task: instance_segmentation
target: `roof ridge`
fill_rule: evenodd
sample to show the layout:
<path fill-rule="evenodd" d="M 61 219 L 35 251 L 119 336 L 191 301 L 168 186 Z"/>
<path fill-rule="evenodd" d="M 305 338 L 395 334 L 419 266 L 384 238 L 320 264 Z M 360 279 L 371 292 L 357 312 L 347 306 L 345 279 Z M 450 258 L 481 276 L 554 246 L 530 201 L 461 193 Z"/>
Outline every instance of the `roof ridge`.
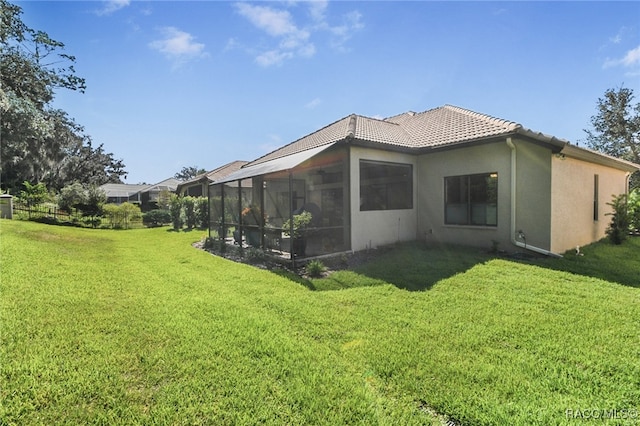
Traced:
<path fill-rule="evenodd" d="M 285 150 L 285 148 L 290 146 L 300 141 L 305 138 L 320 132 L 327 128 L 336 124 L 346 119 L 348 119 L 357 114 L 349 114 L 315 131 L 305 135 L 287 144 L 277 148 L 241 166 L 241 169 L 257 163 L 260 163 L 262 159 L 271 155 L 278 151 Z M 301 151 L 305 151 L 313 148 L 308 148 Z M 349 132 L 343 136 L 346 138 Z M 276 159 L 281 157 L 275 157 Z M 322 144 L 321 146 L 326 144 Z"/>
<path fill-rule="evenodd" d="M 201 175 L 208 175 L 219 171 L 225 168 L 227 168 L 237 163 L 242 163 L 246 164 L 250 161 L 240 160 L 234 160 L 230 162 L 220 166 L 210 171 L 204 173 Z"/>
<path fill-rule="evenodd" d="M 380 121 L 382 121 L 393 124 L 399 124 L 397 123 L 393 123 L 392 121 L 388 121 L 405 115 L 412 117 L 413 117 L 419 114 L 414 111 L 409 110 L 409 111 L 404 112 L 380 119 Z M 370 117 L 374 120 L 376 118 Z"/>
<path fill-rule="evenodd" d="M 524 127 L 519 123 L 504 119 L 499 118 L 486 114 L 477 112 L 464 108 L 448 104 L 445 104 L 442 108 L 467 115 L 471 117 L 483 120 L 491 124 L 497 125 L 508 129 L 514 131 Z"/>

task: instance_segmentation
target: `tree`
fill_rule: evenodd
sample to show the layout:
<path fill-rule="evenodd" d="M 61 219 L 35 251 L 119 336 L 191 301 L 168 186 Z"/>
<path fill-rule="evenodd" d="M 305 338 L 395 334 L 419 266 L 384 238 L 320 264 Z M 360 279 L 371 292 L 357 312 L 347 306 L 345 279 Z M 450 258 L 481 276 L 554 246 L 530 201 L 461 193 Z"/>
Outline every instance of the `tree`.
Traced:
<path fill-rule="evenodd" d="M 628 218 L 630 225 L 631 230 L 635 233 L 640 232 L 640 188 L 636 188 L 630 192 L 627 200 Z"/>
<path fill-rule="evenodd" d="M 84 216 L 89 216 L 94 227 L 96 227 L 98 223 L 98 216 L 103 215 L 103 207 L 107 200 L 106 192 L 94 185 L 88 187 L 86 191 L 86 200 L 84 204 L 79 207 Z"/>
<path fill-rule="evenodd" d="M 28 181 L 24 181 L 23 184 L 24 190 L 21 191 L 20 197 L 29 207 L 36 206 L 43 203 L 48 197 L 48 192 L 46 186 L 42 183 L 32 184 Z"/>
<path fill-rule="evenodd" d="M 201 174 L 206 173 L 206 170 L 203 169 L 196 166 L 190 166 L 188 167 L 183 167 L 180 172 L 177 173 L 173 176 L 177 179 L 185 181 L 193 178 Z"/>
<path fill-rule="evenodd" d="M 182 216 L 182 211 L 183 203 L 182 197 L 175 194 L 172 194 L 170 202 L 170 212 L 172 224 L 174 230 L 179 231 L 182 227 L 184 223 Z"/>
<path fill-rule="evenodd" d="M 207 197 L 197 197 L 196 200 L 196 217 L 197 215 L 196 224 L 199 229 L 204 229 L 208 228 L 209 224 L 209 203 Z"/>
<path fill-rule="evenodd" d="M 67 89 L 83 93 L 86 87 L 84 79 L 76 76 L 74 66 L 76 58 L 64 52 L 64 44 L 52 39 L 44 32 L 30 29 L 19 19 L 23 9 L 4 0 L 0 0 L 0 15 L 2 23 L 0 27 L 0 107 L 2 143 L 0 147 L 0 178 L 3 188 L 17 188 L 22 181 L 43 182 L 51 189 L 59 190 L 66 185 L 75 181 L 98 185 L 109 182 L 120 182 L 120 177 L 126 175 L 122 161 L 113 159 L 113 154 L 105 153 L 102 144 L 95 149 L 81 126 L 77 125 L 65 112 L 50 106 L 57 89 Z"/>
<path fill-rule="evenodd" d="M 634 94 L 632 89 L 622 87 L 616 90 L 608 88 L 603 97 L 598 99 L 597 107 L 598 113 L 591 118 L 592 129 L 584 130 L 587 134 L 587 145 L 594 150 L 600 151 L 615 157 L 640 164 L 640 103 L 633 104 Z M 640 174 L 637 172 L 632 175 L 630 183 L 631 188 L 640 187 Z"/>
<path fill-rule="evenodd" d="M 612 207 L 612 213 L 607 213 L 607 215 L 612 216 L 611 222 L 607 228 L 606 233 L 612 243 L 617 245 L 621 244 L 626 239 L 629 232 L 629 218 L 627 206 L 627 194 L 620 194 L 613 197 L 612 202 L 606 204 Z"/>
<path fill-rule="evenodd" d="M 60 209 L 70 213 L 74 207 L 76 209 L 85 204 L 86 204 L 86 190 L 80 183 L 76 182 L 72 184 L 64 187 L 60 192 L 58 199 L 58 205 Z"/>
<path fill-rule="evenodd" d="M 193 229 L 196 225 L 197 220 L 196 205 L 195 198 L 190 196 L 182 197 L 182 205 L 184 212 L 185 224 L 189 230 Z"/>

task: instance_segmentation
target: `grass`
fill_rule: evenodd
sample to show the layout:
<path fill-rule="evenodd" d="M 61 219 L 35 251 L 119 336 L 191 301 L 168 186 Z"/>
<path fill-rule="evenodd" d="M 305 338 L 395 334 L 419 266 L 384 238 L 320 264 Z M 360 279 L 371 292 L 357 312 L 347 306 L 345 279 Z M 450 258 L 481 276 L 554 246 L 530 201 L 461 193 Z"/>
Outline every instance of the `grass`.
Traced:
<path fill-rule="evenodd" d="M 120 232 L 56 227 L 27 222 L 2 220 L 0 224 L 0 254 L 2 261 L 0 292 L 0 424 L 439 424 L 445 415 L 463 424 L 576 424 L 565 410 L 640 410 L 640 295 L 638 287 L 640 247 L 636 238 L 621 248 L 599 245 L 582 249 L 586 256 L 530 264 L 492 258 L 474 250 L 454 248 L 398 247 L 373 264 L 310 282 L 317 289 L 342 288 L 338 291 L 311 291 L 287 277 L 221 259 L 188 246 L 200 233 L 168 233 L 166 228 Z M 639 420 L 619 415 L 608 424 L 631 424 Z M 617 259 L 628 259 L 621 268 Z"/>
<path fill-rule="evenodd" d="M 391 284 L 399 288 L 414 291 L 425 291 L 443 279 L 465 272 L 473 266 L 497 258 L 486 250 L 462 246 L 416 243 L 404 243 L 386 248 L 383 258 L 368 262 L 351 270 L 341 270 L 324 279 L 313 279 L 300 282 L 314 290 L 332 290 Z M 560 259 L 541 257 L 521 262 L 527 264 L 583 276 L 596 278 L 633 287 L 640 288 L 640 237 L 631 237 L 622 245 L 614 245 L 605 240 L 581 248 L 579 256 L 573 250 L 566 253 Z"/>

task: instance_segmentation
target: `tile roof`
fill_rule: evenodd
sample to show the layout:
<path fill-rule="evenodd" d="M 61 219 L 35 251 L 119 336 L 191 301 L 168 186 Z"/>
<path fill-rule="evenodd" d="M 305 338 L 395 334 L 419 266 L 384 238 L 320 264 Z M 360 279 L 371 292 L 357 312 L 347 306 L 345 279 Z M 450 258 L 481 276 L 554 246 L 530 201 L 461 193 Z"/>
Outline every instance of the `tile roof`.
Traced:
<path fill-rule="evenodd" d="M 195 184 L 210 183 L 220 180 L 232 173 L 238 170 L 243 166 L 248 163 L 248 161 L 236 160 L 219 167 L 213 170 L 198 175 L 190 179 L 180 182 L 177 187 L 176 191 L 180 192 L 182 188 Z"/>
<path fill-rule="evenodd" d="M 449 105 L 418 113 L 408 112 L 384 119 L 378 119 L 352 114 L 257 159 L 245 165 L 251 166 L 342 140 L 353 140 L 371 142 L 383 145 L 414 149 L 444 146 L 495 137 L 514 133 L 523 129 L 520 124 Z"/>
<path fill-rule="evenodd" d="M 143 184 L 122 184 L 108 183 L 100 186 L 99 188 L 105 192 L 108 197 L 129 197 L 149 187 L 151 185 Z"/>
<path fill-rule="evenodd" d="M 181 182 L 181 181 L 175 178 L 169 178 L 162 181 L 152 185 L 150 185 L 146 188 L 140 191 L 141 192 L 159 191 L 166 190 L 173 192 Z"/>
<path fill-rule="evenodd" d="M 210 181 L 214 182 L 221 179 L 238 170 L 243 166 L 249 162 L 247 161 L 237 160 L 232 162 L 231 162 L 224 165 L 207 173 L 206 172 L 206 176 Z"/>

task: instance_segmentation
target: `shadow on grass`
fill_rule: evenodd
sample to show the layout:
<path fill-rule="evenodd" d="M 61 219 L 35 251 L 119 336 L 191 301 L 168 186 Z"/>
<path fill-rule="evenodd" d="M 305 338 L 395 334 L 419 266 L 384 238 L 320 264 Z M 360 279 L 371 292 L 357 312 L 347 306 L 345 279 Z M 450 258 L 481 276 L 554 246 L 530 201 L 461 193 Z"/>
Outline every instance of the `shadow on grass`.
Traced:
<path fill-rule="evenodd" d="M 310 290 L 315 291 L 317 289 L 314 284 L 311 280 L 301 276 L 291 271 L 283 269 L 274 269 L 270 271 L 277 275 L 299 284 L 305 287 Z"/>
<path fill-rule="evenodd" d="M 188 233 L 192 232 L 201 231 L 199 232 L 207 231 L 207 228 L 195 228 L 197 227 L 191 228 L 186 228 L 176 229 L 172 227 L 169 227 L 166 231 L 166 232 L 171 233 Z M 160 225 L 162 226 L 156 226 L 158 227 L 162 227 L 167 225 Z"/>
<path fill-rule="evenodd" d="M 615 245 L 604 239 L 595 243 L 580 248 L 580 255 L 574 250 L 567 251 L 561 259 L 546 258 L 528 263 L 545 268 L 604 280 L 610 282 L 632 287 L 640 288 L 640 236 L 631 236 L 620 245 Z"/>
<path fill-rule="evenodd" d="M 296 281 L 312 290 L 324 291 L 391 284 L 399 288 L 411 291 L 427 291 L 436 283 L 441 280 L 463 272 L 478 264 L 496 257 L 489 254 L 487 250 L 459 246 L 427 244 L 420 242 L 411 243 L 402 243 L 375 250 L 361 261 L 349 266 L 348 270 L 339 270 L 334 272 L 327 277 L 318 279 L 309 279 L 299 278 L 303 281 Z"/>
<path fill-rule="evenodd" d="M 324 291 L 391 284 L 401 289 L 412 291 L 426 291 L 439 281 L 467 271 L 474 266 L 498 257 L 481 248 L 441 244 L 427 244 L 419 242 L 397 244 L 375 251 L 361 261 L 349 265 L 347 269 L 335 271 L 327 277 L 316 279 L 302 277 L 290 271 L 283 271 L 277 273 L 314 291 Z M 576 255 L 575 250 L 565 253 L 564 257 L 557 259 L 542 257 L 526 258 L 502 257 L 507 260 L 598 279 L 633 287 L 640 288 L 640 237 L 631 237 L 623 245 L 615 246 L 604 240 L 581 248 L 581 255 Z"/>

